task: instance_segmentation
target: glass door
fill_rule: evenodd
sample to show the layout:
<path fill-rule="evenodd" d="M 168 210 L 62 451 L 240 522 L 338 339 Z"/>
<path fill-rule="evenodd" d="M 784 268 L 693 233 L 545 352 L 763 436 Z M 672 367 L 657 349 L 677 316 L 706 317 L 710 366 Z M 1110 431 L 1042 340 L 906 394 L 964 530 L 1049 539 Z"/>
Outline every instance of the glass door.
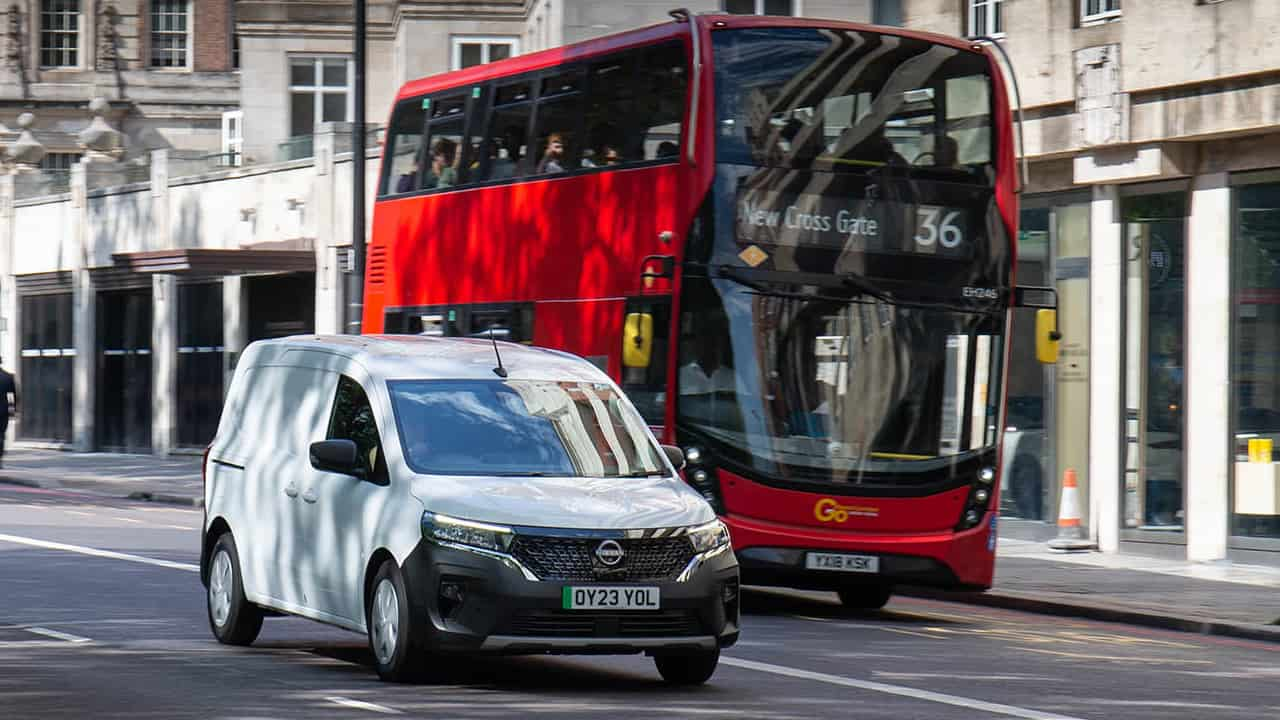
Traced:
<path fill-rule="evenodd" d="M 1185 252 L 1186 194 L 1179 192 L 1126 198 L 1123 204 L 1125 251 L 1123 295 L 1125 361 L 1124 374 L 1125 423 L 1124 478 L 1122 520 L 1124 528 L 1170 532 L 1184 530 L 1184 496 Z"/>

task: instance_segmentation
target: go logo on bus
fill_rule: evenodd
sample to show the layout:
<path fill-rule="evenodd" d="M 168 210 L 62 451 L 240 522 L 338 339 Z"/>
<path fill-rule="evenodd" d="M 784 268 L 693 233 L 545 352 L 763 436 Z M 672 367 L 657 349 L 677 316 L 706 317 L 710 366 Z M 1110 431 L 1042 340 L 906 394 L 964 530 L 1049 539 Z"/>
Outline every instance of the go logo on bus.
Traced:
<path fill-rule="evenodd" d="M 822 522 L 846 523 L 850 516 L 865 517 L 878 517 L 880 508 L 864 506 L 843 505 L 831 498 L 823 498 L 814 505 L 814 514 L 816 519 Z"/>

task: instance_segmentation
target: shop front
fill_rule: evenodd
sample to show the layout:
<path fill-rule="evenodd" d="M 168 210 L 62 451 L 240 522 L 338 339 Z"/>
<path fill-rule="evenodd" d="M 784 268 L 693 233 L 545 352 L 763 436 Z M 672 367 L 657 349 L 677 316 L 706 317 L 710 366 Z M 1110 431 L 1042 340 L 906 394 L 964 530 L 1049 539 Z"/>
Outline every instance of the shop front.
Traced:
<path fill-rule="evenodd" d="M 1245 177 L 1233 187 L 1234 230 L 1232 252 L 1231 411 L 1230 445 L 1231 449 L 1230 526 L 1232 551 L 1258 558 L 1257 552 L 1280 551 L 1280 380 L 1280 176 Z"/>

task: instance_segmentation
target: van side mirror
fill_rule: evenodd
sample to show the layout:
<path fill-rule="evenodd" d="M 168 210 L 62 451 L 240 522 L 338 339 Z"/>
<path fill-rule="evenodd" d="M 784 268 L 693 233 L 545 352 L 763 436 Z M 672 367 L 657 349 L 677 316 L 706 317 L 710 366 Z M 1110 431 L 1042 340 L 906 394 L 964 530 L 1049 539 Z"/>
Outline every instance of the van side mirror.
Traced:
<path fill-rule="evenodd" d="M 1047 364 L 1053 364 L 1057 362 L 1059 353 L 1059 343 L 1061 335 L 1057 328 L 1056 310 L 1050 309 L 1039 309 L 1036 314 L 1036 356 L 1040 363 Z"/>
<path fill-rule="evenodd" d="M 354 442 L 348 439 L 334 439 L 314 442 L 310 445 L 309 454 L 312 467 L 318 470 L 356 476 L 360 475 L 357 446 Z"/>
<path fill-rule="evenodd" d="M 652 359 L 653 325 L 653 315 L 649 313 L 631 313 L 626 316 L 623 335 L 623 365 L 628 368 L 648 368 Z"/>
<path fill-rule="evenodd" d="M 683 451 L 678 447 L 670 445 L 661 445 L 662 449 L 671 463 L 677 471 L 683 470 L 685 466 L 685 457 Z"/>

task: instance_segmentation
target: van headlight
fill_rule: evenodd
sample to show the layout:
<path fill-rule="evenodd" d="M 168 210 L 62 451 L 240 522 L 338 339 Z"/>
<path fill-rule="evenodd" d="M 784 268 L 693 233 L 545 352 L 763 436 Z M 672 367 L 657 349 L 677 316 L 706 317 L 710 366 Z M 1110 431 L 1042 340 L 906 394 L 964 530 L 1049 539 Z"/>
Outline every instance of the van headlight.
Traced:
<path fill-rule="evenodd" d="M 714 520 L 708 523 L 690 528 L 687 533 L 696 553 L 700 554 L 730 545 L 730 535 L 727 527 L 720 520 Z"/>
<path fill-rule="evenodd" d="M 424 538 L 504 553 L 510 548 L 514 538 L 513 530 L 507 527 L 450 517 L 445 515 L 428 512 L 424 512 L 422 519 L 422 533 Z"/>

